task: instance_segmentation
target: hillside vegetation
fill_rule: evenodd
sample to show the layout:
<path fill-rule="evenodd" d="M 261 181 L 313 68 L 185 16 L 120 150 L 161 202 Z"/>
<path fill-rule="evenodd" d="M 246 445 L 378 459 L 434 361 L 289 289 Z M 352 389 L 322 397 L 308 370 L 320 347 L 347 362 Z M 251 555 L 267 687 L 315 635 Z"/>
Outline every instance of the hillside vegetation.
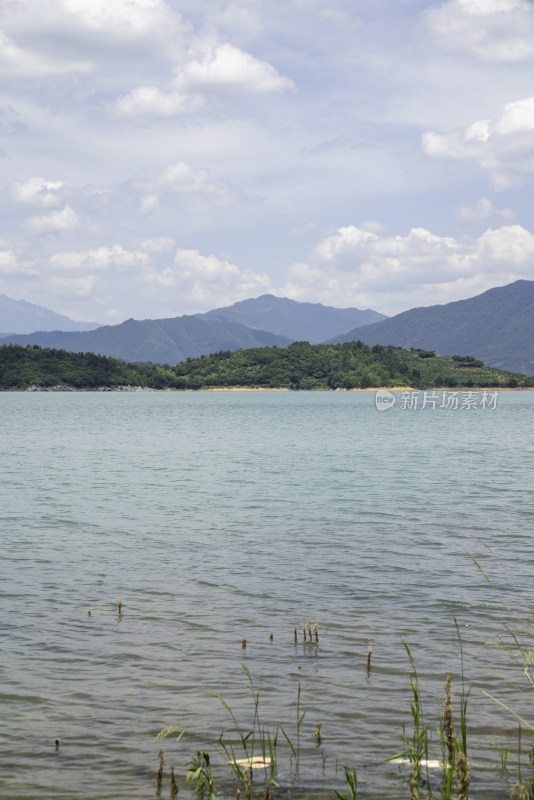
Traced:
<path fill-rule="evenodd" d="M 417 388 L 448 387 L 521 387 L 534 386 L 534 377 L 506 372 L 487 367 L 470 356 L 439 356 L 430 351 L 405 350 L 377 345 L 372 348 L 358 341 L 334 345 L 311 345 L 306 342 L 297 342 L 285 348 L 270 347 L 224 352 L 187 360 L 174 366 L 162 365 L 135 365 L 90 353 L 74 353 L 34 346 L 9 345 L 0 347 L 0 390 L 25 389 L 31 386 L 48 387 L 60 385 L 81 389 L 130 385 L 159 389 L 195 389 L 238 386 L 272 388 L 280 387 L 297 390 L 317 390 L 404 386 Z"/>

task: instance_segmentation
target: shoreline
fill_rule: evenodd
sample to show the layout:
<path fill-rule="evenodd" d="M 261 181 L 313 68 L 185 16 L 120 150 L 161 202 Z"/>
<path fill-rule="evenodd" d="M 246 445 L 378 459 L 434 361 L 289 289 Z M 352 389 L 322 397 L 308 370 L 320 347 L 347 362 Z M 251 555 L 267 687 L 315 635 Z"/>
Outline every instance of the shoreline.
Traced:
<path fill-rule="evenodd" d="M 486 386 L 428 387 L 424 389 L 420 389 L 409 386 L 384 386 L 346 389 L 342 388 L 292 389 L 288 387 L 250 387 L 246 386 L 208 387 L 197 389 L 180 389 L 168 388 L 156 389 L 151 387 L 131 386 L 119 386 L 111 387 L 103 386 L 91 388 L 79 388 L 62 385 L 43 387 L 33 385 L 24 389 L 14 388 L 0 389 L 0 392 L 25 392 L 34 393 L 43 392 L 51 393 L 64 392 L 85 393 L 89 392 L 102 393 L 160 392 L 186 392 L 190 393 L 203 392 L 341 392 L 376 392 L 380 390 L 392 392 L 428 392 L 432 391 L 449 392 L 484 391 L 534 391 L 534 386 L 527 387 L 523 386 L 512 387 L 504 386 Z"/>

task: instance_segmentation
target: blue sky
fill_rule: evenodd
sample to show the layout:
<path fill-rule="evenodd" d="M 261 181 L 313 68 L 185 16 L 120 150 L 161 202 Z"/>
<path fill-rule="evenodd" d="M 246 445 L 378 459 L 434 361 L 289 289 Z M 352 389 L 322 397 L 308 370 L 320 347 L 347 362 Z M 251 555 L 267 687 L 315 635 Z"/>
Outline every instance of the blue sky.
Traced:
<path fill-rule="evenodd" d="M 75 318 L 109 323 L 198 312 L 265 293 L 339 306 L 370 307 L 390 315 L 411 307 L 466 298 L 518 278 L 534 278 L 534 80 L 534 4 L 528 0 L 365 0 L 69 0 L 0 0 L 0 168 L 1 172 L 0 293 L 41 304 Z"/>

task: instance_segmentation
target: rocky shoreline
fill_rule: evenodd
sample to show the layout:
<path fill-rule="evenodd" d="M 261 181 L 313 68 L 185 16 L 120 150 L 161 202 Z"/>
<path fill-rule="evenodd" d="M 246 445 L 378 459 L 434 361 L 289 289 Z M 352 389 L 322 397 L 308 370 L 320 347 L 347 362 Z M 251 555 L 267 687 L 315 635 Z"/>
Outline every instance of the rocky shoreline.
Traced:
<path fill-rule="evenodd" d="M 58 385 L 47 387 L 35 385 L 31 385 L 22 391 L 31 392 L 153 392 L 158 390 L 154 388 L 128 385 L 110 386 L 104 386 L 89 388 L 78 388 L 66 385 Z M 17 388 L 12 391 L 20 391 Z"/>

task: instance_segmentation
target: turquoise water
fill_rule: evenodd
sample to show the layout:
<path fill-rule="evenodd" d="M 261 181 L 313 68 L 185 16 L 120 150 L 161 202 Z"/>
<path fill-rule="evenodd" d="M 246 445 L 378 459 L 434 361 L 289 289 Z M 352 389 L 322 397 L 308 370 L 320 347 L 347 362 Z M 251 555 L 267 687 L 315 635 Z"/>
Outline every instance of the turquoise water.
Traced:
<path fill-rule="evenodd" d="M 206 691 L 223 694 L 245 727 L 251 724 L 253 707 L 240 661 L 246 664 L 259 691 L 263 722 L 272 727 L 281 722 L 294 739 L 298 684 L 306 716 L 301 727 L 300 787 L 296 787 L 287 747 L 279 746 L 280 790 L 300 797 L 314 789 L 332 796 L 342 783 L 342 763 L 358 768 L 362 796 L 394 800 L 409 796 L 404 769 L 380 761 L 401 749 L 401 726 L 410 723 L 410 667 L 402 640 L 412 647 L 431 728 L 437 727 L 437 696 L 449 671 L 459 692 L 460 663 L 454 617 L 458 620 L 465 651 L 465 679 L 472 688 L 469 704 L 472 798 L 504 797 L 508 791 L 495 767 L 499 759 L 491 741 L 516 747 L 516 719 L 482 693 L 487 690 L 532 721 L 531 700 L 509 688 L 508 677 L 525 678 L 486 642 L 503 630 L 508 608 L 518 623 L 527 618 L 532 586 L 534 392 L 503 392 L 495 410 L 375 410 L 373 393 L 6 393 L 0 394 L 2 481 L 0 575 L 1 694 L 0 798 L 154 798 L 159 749 L 182 776 L 194 749 L 210 751 L 219 790 L 230 796 L 236 791 L 216 744 L 222 729 L 230 734 L 231 720 L 223 705 Z M 180 742 L 154 739 L 161 728 L 173 724 L 188 730 Z M 318 623 L 319 645 L 302 642 L 302 618 Z M 478 558 L 495 583 L 491 588 L 466 551 Z M 324 735 L 319 745 L 312 735 L 319 721 Z M 365 669 L 369 644 L 373 646 L 372 670 Z M 116 599 L 122 598 L 124 612 L 118 617 Z M 170 796 L 167 776 L 160 797 Z"/>

